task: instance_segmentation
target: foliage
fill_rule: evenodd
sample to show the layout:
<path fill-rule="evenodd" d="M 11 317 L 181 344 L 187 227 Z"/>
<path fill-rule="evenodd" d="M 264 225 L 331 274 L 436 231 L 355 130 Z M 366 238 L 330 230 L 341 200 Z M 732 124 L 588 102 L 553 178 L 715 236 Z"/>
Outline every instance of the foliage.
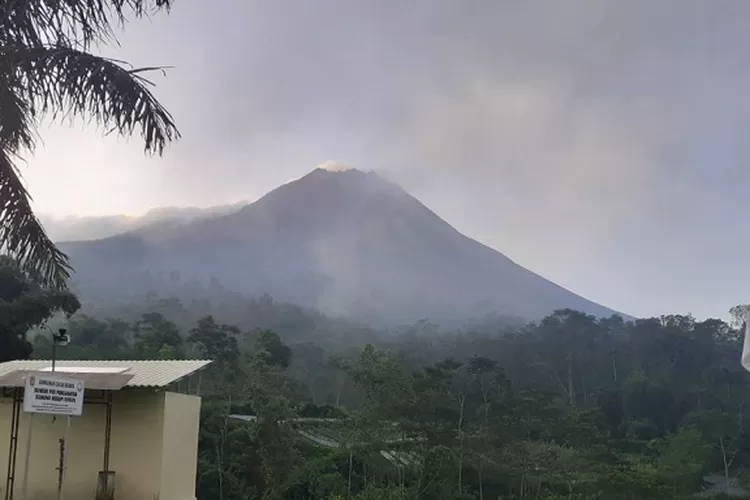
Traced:
<path fill-rule="evenodd" d="M 62 355 L 97 354 L 125 357 L 200 356 L 216 360 L 204 377 L 198 486 L 199 498 L 330 499 L 613 499 L 670 499 L 702 494 L 743 494 L 750 464 L 750 438 L 745 415 L 750 404 L 750 377 L 739 365 L 743 324 L 673 315 L 627 322 L 618 317 L 599 319 L 571 310 L 558 311 L 536 324 L 519 327 L 497 326 L 495 333 L 447 332 L 418 325 L 401 336 L 388 332 L 373 332 L 358 350 L 352 344 L 316 343 L 287 322 L 268 323 L 262 318 L 278 317 L 270 300 L 233 326 L 218 319 L 232 310 L 213 307 L 214 314 L 195 317 L 196 311 L 175 300 L 150 296 L 141 307 L 124 309 L 122 320 L 79 315 L 70 321 L 74 342 Z M 230 414 L 245 414 L 247 422 L 230 418 Z"/>
<path fill-rule="evenodd" d="M 161 359 L 175 359 L 183 357 L 183 339 L 176 325 L 159 313 L 146 313 L 134 324 L 134 350 L 138 357 Z"/>
<path fill-rule="evenodd" d="M 42 324 L 59 311 L 69 316 L 81 307 L 78 300 L 70 291 L 46 289 L 40 286 L 15 262 L 3 256 L 0 260 L 0 362 L 28 358 L 32 352 L 32 345 L 27 339 L 27 331 Z"/>
<path fill-rule="evenodd" d="M 0 238 L 4 250 L 20 261 L 25 269 L 36 274 L 45 286 L 65 288 L 70 270 L 68 259 L 47 236 L 31 207 L 29 195 L 21 180 L 17 167 L 18 160 L 34 151 L 41 118 L 66 119 L 84 117 L 123 135 L 131 135 L 139 128 L 147 152 L 161 153 L 167 143 L 179 136 L 170 114 L 158 103 L 149 88 L 150 82 L 142 76 L 149 68 L 128 68 L 113 60 L 97 56 L 89 52 L 94 44 L 115 42 L 113 24 L 123 25 L 130 14 L 140 17 L 154 10 L 170 8 L 170 0 L 101 0 L 49 1 L 34 0 L 22 3 L 9 1 L 0 3 L 0 199 L 3 209 L 0 219 Z"/>

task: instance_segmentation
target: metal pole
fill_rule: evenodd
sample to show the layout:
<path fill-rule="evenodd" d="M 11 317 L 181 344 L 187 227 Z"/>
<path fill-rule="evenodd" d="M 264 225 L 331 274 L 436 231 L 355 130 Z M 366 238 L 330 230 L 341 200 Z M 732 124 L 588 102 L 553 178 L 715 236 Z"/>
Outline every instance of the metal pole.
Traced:
<path fill-rule="evenodd" d="M 108 391 L 106 405 L 105 428 L 104 456 L 103 459 L 103 470 L 105 474 L 105 488 L 106 486 L 106 477 L 108 477 L 110 462 L 111 436 L 112 420 L 112 395 L 111 391 Z"/>
<path fill-rule="evenodd" d="M 27 436 L 25 455 L 24 464 L 24 472 L 21 495 L 21 500 L 26 500 L 27 498 L 28 486 L 29 470 L 31 447 L 32 434 L 34 417 L 35 413 L 29 413 L 29 424 Z"/>
<path fill-rule="evenodd" d="M 103 491 L 105 496 L 109 490 L 109 476 L 110 464 L 111 442 L 112 412 L 112 392 L 107 390 L 106 403 L 105 430 L 104 452 L 103 463 Z"/>
<path fill-rule="evenodd" d="M 66 418 L 66 425 L 65 432 L 63 440 L 63 444 L 61 461 L 60 482 L 58 486 L 58 500 L 63 500 L 63 489 L 64 481 L 66 476 L 67 464 L 67 460 L 69 444 L 69 438 L 71 422 L 71 418 L 69 414 Z"/>
<path fill-rule="evenodd" d="M 21 393 L 19 388 L 14 388 L 13 393 L 13 403 L 11 421 L 11 432 L 9 452 L 8 467 L 6 482 L 5 500 L 12 500 L 15 488 L 16 470 L 16 461 L 20 420 L 20 409 Z"/>
<path fill-rule="evenodd" d="M 29 413 L 29 426 L 27 436 L 24 465 L 24 472 L 21 496 L 21 500 L 27 500 L 28 492 L 28 484 L 30 464 L 30 458 L 32 437 L 33 431 L 34 413 Z M 53 332 L 52 361 L 51 371 L 55 373 L 56 355 L 56 342 Z M 68 416 L 68 421 L 66 427 L 66 440 L 67 438 L 67 434 L 69 429 L 70 417 Z M 60 487 L 59 496 L 63 493 Z M 53 415 L 53 422 L 55 417 Z"/>

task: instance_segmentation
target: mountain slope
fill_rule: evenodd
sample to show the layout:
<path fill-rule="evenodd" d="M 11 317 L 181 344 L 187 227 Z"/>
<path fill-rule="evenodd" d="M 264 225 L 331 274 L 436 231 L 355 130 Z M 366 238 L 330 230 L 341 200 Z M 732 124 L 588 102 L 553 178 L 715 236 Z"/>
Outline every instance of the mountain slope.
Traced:
<path fill-rule="evenodd" d="M 582 298 L 521 267 L 502 254 L 462 235 L 402 189 L 375 174 L 352 170 L 332 172 L 318 168 L 305 177 L 277 188 L 256 202 L 230 214 L 169 226 L 153 225 L 103 240 L 62 244 L 77 270 L 75 278 L 84 298 L 142 291 L 152 285 L 154 274 L 167 273 L 172 281 L 220 282 L 223 287 L 254 295 L 268 293 L 280 299 L 361 320 L 399 322 L 423 318 L 446 321 L 493 313 L 535 319 L 559 308 L 574 308 L 598 315 L 610 315 L 613 311 Z"/>

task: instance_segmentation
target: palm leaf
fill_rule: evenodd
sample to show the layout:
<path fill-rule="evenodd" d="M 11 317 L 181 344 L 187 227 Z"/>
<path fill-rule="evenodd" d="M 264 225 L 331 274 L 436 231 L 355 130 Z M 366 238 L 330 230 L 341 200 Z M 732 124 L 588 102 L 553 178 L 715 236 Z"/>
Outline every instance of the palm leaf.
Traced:
<path fill-rule="evenodd" d="M 179 133 L 171 116 L 156 99 L 148 88 L 152 84 L 140 75 L 140 69 L 126 69 L 114 61 L 62 45 L 29 48 L 25 47 L 0 47 L 0 73 L 6 68 L 23 84 L 18 90 L 23 93 L 25 102 L 36 102 L 40 113 L 51 113 L 53 118 L 87 117 L 106 127 L 112 127 L 124 135 L 131 135 L 139 128 L 144 141 L 146 152 L 161 154 L 167 143 L 179 137 Z"/>
<path fill-rule="evenodd" d="M 16 90 L 21 84 L 12 74 L 0 72 L 0 147 L 7 150 L 16 151 L 23 149 L 33 150 L 34 142 L 32 120 L 33 112 L 28 102 L 23 99 Z"/>
<path fill-rule="evenodd" d="M 50 240 L 32 210 L 29 195 L 21 180 L 16 163 L 25 153 L 33 153 L 38 123 L 43 113 L 58 119 L 84 117 L 125 135 L 133 135 L 138 129 L 145 142 L 145 152 L 161 154 L 167 143 L 180 137 L 172 118 L 148 90 L 149 83 L 140 73 L 155 68 L 129 69 L 115 61 L 86 53 L 93 43 L 115 42 L 113 24 L 123 25 L 129 15 L 136 18 L 170 8 L 172 0 L 2 0 L 0 4 L 0 249 L 20 261 L 28 272 L 41 278 L 47 286 L 65 287 L 71 271 L 68 259 Z"/>
<path fill-rule="evenodd" d="M 5 45 L 21 44 L 29 46 L 62 43 L 87 49 L 92 42 L 105 42 L 114 41 L 113 22 L 124 25 L 128 13 L 140 17 L 159 10 L 169 10 L 173 0 L 5 0 L 0 3 L 0 44 Z"/>
<path fill-rule="evenodd" d="M 85 117 L 124 135 L 131 135 L 139 131 L 144 140 L 146 153 L 161 154 L 167 143 L 179 137 L 179 133 L 170 114 L 164 109 L 149 90 L 150 82 L 141 76 L 142 70 L 125 68 L 114 61 L 63 45 L 51 46 L 0 46 L 0 239 L 5 250 L 23 262 L 29 270 L 42 277 L 45 284 L 56 287 L 64 287 L 71 270 L 67 256 L 60 252 L 46 234 L 31 208 L 29 195 L 22 183 L 15 162 L 23 150 L 33 150 L 36 125 L 41 115 L 46 113 L 57 119 Z"/>
<path fill-rule="evenodd" d="M 41 284 L 60 289 L 65 288 L 71 269 L 66 255 L 60 251 L 48 237 L 32 210 L 28 193 L 23 184 L 13 159 L 4 148 L 0 148 L 0 239 L 3 249 L 19 261 L 29 273 L 40 278 Z"/>
<path fill-rule="evenodd" d="M 14 160 L 17 152 L 24 149 L 32 151 L 34 144 L 33 106 L 23 99 L 17 90 L 20 86 L 20 82 L 10 71 L 0 71 L 0 236 L 1 248 L 18 260 L 29 274 L 35 276 L 42 283 L 57 288 L 63 288 L 69 276 L 70 268 L 67 257 L 50 241 L 31 208 L 29 196 L 22 182 Z"/>

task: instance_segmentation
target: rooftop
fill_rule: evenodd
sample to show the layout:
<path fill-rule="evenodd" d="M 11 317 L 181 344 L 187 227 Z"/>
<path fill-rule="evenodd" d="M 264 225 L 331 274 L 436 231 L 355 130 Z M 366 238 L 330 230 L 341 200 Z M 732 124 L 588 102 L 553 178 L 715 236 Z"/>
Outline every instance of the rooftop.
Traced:
<path fill-rule="evenodd" d="M 55 371 L 63 374 L 127 374 L 132 376 L 128 382 L 123 385 L 126 387 L 141 387 L 162 388 L 189 376 L 210 364 L 211 360 L 56 360 Z M 0 379 L 14 372 L 43 371 L 51 371 L 51 360 L 17 360 L 0 363 Z"/>

